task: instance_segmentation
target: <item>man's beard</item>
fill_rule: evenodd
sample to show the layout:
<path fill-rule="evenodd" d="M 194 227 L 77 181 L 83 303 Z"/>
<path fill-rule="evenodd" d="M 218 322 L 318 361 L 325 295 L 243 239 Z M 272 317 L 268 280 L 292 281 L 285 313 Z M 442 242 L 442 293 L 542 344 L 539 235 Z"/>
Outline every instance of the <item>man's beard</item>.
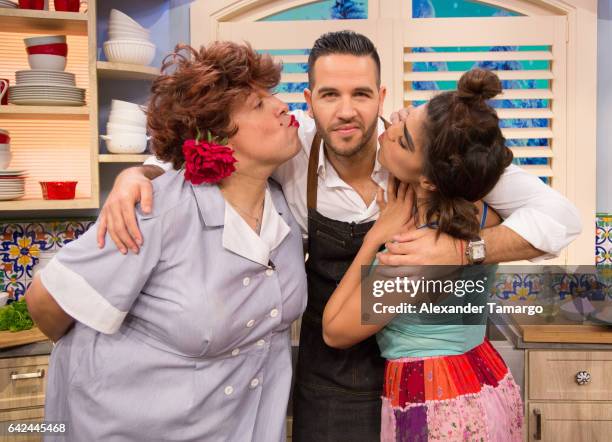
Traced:
<path fill-rule="evenodd" d="M 331 152 L 338 156 L 347 157 L 351 157 L 361 152 L 365 148 L 377 129 L 378 119 L 377 117 L 372 123 L 363 133 L 364 135 L 359 144 L 353 148 L 348 150 L 340 150 L 334 146 L 331 139 L 330 132 L 323 128 L 323 127 L 315 116 L 314 118 L 317 131 L 325 143 L 324 145 L 331 150 Z M 349 122 L 344 123 L 345 124 L 349 124 Z"/>

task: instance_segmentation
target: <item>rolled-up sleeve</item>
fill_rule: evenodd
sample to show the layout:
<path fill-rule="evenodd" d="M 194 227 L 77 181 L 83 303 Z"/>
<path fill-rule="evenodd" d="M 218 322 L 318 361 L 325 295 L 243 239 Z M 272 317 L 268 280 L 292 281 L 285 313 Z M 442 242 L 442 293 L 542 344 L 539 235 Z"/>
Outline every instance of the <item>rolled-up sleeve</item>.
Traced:
<path fill-rule="evenodd" d="M 494 188 L 484 199 L 491 206 L 504 218 L 503 225 L 509 228 L 525 239 L 534 247 L 544 252 L 544 256 L 537 257 L 534 261 L 556 257 L 581 233 L 582 225 L 578 210 L 569 200 L 536 177 L 517 166 L 511 165 L 506 170 Z"/>
<path fill-rule="evenodd" d="M 116 332 L 159 261 L 161 254 L 161 219 L 157 217 L 145 219 L 139 216 L 138 223 L 145 240 L 138 254 L 130 253 L 122 255 L 108 236 L 103 250 L 97 246 L 96 236 L 98 222 L 79 238 L 65 246 L 47 265 L 40 273 L 41 282 L 64 311 L 78 321 L 100 332 L 110 334 Z"/>

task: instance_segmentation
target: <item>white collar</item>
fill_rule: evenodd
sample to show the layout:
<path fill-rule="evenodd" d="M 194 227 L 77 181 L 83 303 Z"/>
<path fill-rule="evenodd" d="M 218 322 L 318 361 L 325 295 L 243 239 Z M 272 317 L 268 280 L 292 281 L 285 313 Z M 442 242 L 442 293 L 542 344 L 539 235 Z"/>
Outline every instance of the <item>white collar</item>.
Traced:
<path fill-rule="evenodd" d="M 350 186 L 341 179 L 336 171 L 326 157 L 322 139 L 320 147 L 317 170 L 318 176 L 322 177 L 325 183 L 328 188 L 339 187 L 346 187 L 350 188 Z M 376 141 L 376 155 L 374 168 L 371 177 L 378 184 L 386 188 L 387 176 L 387 171 L 383 168 L 379 161 L 380 144 Z M 384 122 L 379 117 L 377 127 L 377 133 L 380 134 L 385 131 Z"/>
<path fill-rule="evenodd" d="M 277 211 L 274 205 L 269 189 L 266 188 L 262 221 L 260 235 L 257 235 L 247 223 L 228 202 L 225 204 L 224 227 L 222 239 L 222 244 L 224 248 L 245 258 L 258 263 L 264 266 L 268 266 L 271 252 L 279 245 L 290 232 L 290 228 Z"/>

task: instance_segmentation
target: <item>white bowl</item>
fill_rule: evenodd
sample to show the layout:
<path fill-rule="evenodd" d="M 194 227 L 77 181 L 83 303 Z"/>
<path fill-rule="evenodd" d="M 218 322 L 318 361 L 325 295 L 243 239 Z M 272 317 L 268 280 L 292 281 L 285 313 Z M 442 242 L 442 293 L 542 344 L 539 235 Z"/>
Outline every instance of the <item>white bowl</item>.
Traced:
<path fill-rule="evenodd" d="M 25 42 L 26 47 L 42 45 L 54 44 L 59 43 L 66 43 L 66 35 L 55 35 L 53 36 L 33 37 L 24 39 L 24 44 Z"/>
<path fill-rule="evenodd" d="M 130 120 L 139 121 L 145 124 L 147 118 L 145 112 L 137 105 L 134 109 L 114 108 L 111 109 L 110 116 L 112 117 L 125 118 Z"/>
<path fill-rule="evenodd" d="M 29 64 L 32 69 L 43 69 L 48 70 L 63 71 L 66 66 L 67 58 L 63 56 L 47 54 L 32 54 L 28 56 L 28 60 Z"/>
<path fill-rule="evenodd" d="M 116 9 L 111 9 L 109 17 L 109 22 L 113 24 L 116 23 L 124 24 L 139 27 L 144 29 L 139 23 L 126 14 Z"/>
<path fill-rule="evenodd" d="M 140 41 L 144 42 L 151 43 L 150 37 L 146 35 L 141 35 L 125 31 L 109 31 L 109 41 L 123 40 Z"/>
<path fill-rule="evenodd" d="M 139 26 L 128 25 L 124 24 L 110 23 L 108 29 L 109 32 L 127 32 L 145 36 L 150 36 L 150 30 L 143 28 Z"/>
<path fill-rule="evenodd" d="M 0 145 L 0 152 L 6 152 L 10 151 L 10 144 L 7 144 L 3 143 L 1 144 Z"/>
<path fill-rule="evenodd" d="M 106 41 L 103 46 L 105 55 L 109 61 L 135 64 L 142 65 L 148 65 L 152 62 L 155 55 L 156 46 L 152 43 L 142 41 L 124 40 Z"/>
<path fill-rule="evenodd" d="M 143 110 L 140 104 L 134 103 L 121 100 L 113 99 L 111 102 L 111 112 L 121 112 L 126 111 L 135 112 Z"/>
<path fill-rule="evenodd" d="M 1 152 L 0 153 L 0 169 L 7 169 L 11 161 L 12 157 L 12 155 L 10 151 L 4 152 L 5 151 Z"/>
<path fill-rule="evenodd" d="M 133 120 L 125 118 L 115 116 L 111 113 L 108 120 L 108 123 L 114 124 L 125 125 L 136 127 L 145 128 L 146 126 L 146 122 L 147 121 L 143 122 L 139 120 Z"/>
<path fill-rule="evenodd" d="M 146 148 L 149 137 L 143 134 L 136 134 L 124 133 L 122 134 L 101 135 L 101 138 L 105 140 L 108 151 L 112 153 L 142 153 Z"/>
<path fill-rule="evenodd" d="M 107 122 L 107 133 L 111 134 L 122 133 L 129 133 L 146 134 L 146 126 L 136 126 L 124 124 Z"/>
<path fill-rule="evenodd" d="M 152 33 L 148 30 L 140 27 L 130 26 L 124 25 L 110 24 L 108 28 L 109 35 L 117 32 L 123 32 L 135 35 L 139 37 L 143 37 L 149 39 Z"/>

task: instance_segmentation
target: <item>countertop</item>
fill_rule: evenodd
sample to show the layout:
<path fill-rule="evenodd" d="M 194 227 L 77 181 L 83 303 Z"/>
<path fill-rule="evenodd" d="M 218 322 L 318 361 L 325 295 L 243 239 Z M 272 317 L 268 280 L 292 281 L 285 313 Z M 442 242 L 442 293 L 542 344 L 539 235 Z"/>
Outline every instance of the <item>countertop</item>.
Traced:
<path fill-rule="evenodd" d="M 0 358 L 8 358 L 28 356 L 32 356 L 49 355 L 53 347 L 52 341 L 47 340 L 30 344 L 22 345 L 8 348 L 0 350 Z"/>

